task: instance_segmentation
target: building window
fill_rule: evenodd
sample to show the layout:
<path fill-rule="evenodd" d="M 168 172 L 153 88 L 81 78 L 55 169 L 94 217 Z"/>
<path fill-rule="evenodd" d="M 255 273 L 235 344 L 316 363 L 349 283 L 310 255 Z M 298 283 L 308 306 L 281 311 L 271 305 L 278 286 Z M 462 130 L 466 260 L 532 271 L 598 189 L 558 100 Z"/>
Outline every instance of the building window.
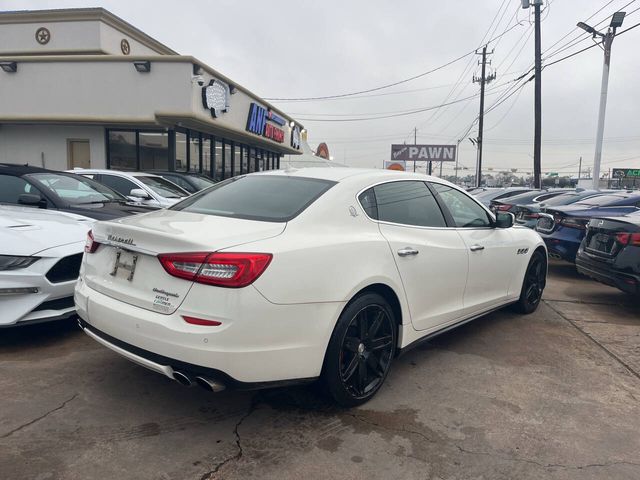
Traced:
<path fill-rule="evenodd" d="M 214 180 L 219 181 L 223 180 L 223 143 L 219 140 L 215 140 L 215 161 Z"/>
<path fill-rule="evenodd" d="M 190 150 L 189 155 L 189 171 L 194 172 L 201 172 L 200 163 L 200 134 L 197 132 L 190 132 L 189 139 L 189 146 Z"/>
<path fill-rule="evenodd" d="M 116 131 L 110 130 L 108 134 L 109 167 L 113 169 L 124 170 L 136 170 L 137 165 L 136 142 L 136 133 L 133 131 Z"/>
<path fill-rule="evenodd" d="M 187 137 L 186 133 L 176 131 L 175 136 L 175 170 L 183 172 L 187 170 Z"/>
<path fill-rule="evenodd" d="M 168 158 L 169 154 L 168 147 L 168 132 L 141 132 L 139 134 L 139 146 L 140 170 L 160 170 L 164 171 L 168 170 Z"/>
<path fill-rule="evenodd" d="M 234 172 L 236 175 L 244 172 L 244 170 L 241 170 L 242 162 L 242 156 L 243 150 L 241 146 L 239 145 L 235 145 L 234 166 L 235 164 Z"/>
<path fill-rule="evenodd" d="M 224 146 L 224 157 L 223 155 L 224 161 L 224 179 L 230 178 L 232 175 L 232 164 L 233 160 L 231 152 L 231 143 L 225 143 Z"/>
<path fill-rule="evenodd" d="M 202 173 L 207 176 L 211 176 L 211 146 L 212 140 L 207 136 L 203 135 L 202 138 Z"/>

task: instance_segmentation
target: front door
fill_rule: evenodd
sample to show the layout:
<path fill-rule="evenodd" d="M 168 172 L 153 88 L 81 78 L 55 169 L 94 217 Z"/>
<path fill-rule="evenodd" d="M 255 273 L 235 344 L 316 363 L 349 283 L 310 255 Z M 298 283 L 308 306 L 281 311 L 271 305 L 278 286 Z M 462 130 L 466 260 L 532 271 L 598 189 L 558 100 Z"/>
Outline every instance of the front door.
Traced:
<path fill-rule="evenodd" d="M 516 263 L 515 258 L 516 251 L 513 247 L 512 233 L 507 229 L 494 228 L 491 218 L 485 209 L 469 195 L 449 186 L 434 183 L 433 186 L 452 217 L 455 230 L 463 240 L 469 255 L 469 270 L 467 283 L 464 295 L 465 315 L 472 315 L 491 308 L 500 304 L 507 298 L 509 286 Z"/>
<path fill-rule="evenodd" d="M 67 140 L 68 154 L 68 163 L 69 169 L 80 168 L 90 168 L 90 144 L 89 140 Z"/>
<path fill-rule="evenodd" d="M 436 330 L 439 326 L 450 323 L 463 315 L 463 296 L 467 277 L 468 257 L 466 246 L 458 234 L 454 229 L 447 229 L 444 217 L 433 195 L 423 181 L 393 181 L 373 187 L 377 210 L 374 214 L 380 222 L 379 229 L 388 242 L 403 283 L 414 328 L 418 330 Z"/>

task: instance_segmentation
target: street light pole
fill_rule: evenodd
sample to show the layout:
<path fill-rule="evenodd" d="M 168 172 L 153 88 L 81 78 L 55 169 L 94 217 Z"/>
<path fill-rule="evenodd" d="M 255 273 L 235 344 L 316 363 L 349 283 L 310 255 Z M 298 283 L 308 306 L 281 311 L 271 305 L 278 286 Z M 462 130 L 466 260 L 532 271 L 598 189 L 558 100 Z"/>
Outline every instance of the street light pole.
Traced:
<path fill-rule="evenodd" d="M 604 62 L 602 75 L 601 90 L 595 152 L 593 173 L 592 177 L 594 189 L 599 189 L 600 171 L 602 152 L 602 147 L 604 132 L 604 126 L 608 89 L 608 84 L 610 65 L 611 49 L 612 43 L 616 33 L 616 29 L 622 25 L 626 13 L 620 11 L 615 13 L 612 17 L 610 25 L 606 33 L 599 32 L 592 27 L 583 22 L 577 24 L 578 27 L 593 35 L 593 39 L 597 36 L 601 37 L 604 51 Z"/>
<path fill-rule="evenodd" d="M 605 35 L 603 40 L 604 54 L 604 60 L 602 76 L 600 101 L 597 131 L 593 173 L 593 189 L 599 189 L 599 183 L 604 127 L 608 89 L 608 84 L 610 65 L 611 48 L 615 32 L 610 28 Z"/>
<path fill-rule="evenodd" d="M 541 77 L 542 73 L 541 60 L 541 26 L 540 13 L 542 0 L 535 0 L 534 5 L 535 35 L 535 84 L 534 113 L 534 180 L 535 188 L 541 189 L 541 136 L 542 132 L 541 125 L 541 116 L 542 102 L 541 87 L 542 81 Z"/>

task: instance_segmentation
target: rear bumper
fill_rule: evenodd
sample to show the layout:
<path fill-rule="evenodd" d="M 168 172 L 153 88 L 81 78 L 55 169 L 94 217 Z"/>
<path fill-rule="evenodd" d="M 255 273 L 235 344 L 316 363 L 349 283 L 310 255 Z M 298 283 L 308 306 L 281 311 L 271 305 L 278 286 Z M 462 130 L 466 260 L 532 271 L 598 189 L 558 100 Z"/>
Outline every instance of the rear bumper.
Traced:
<path fill-rule="evenodd" d="M 576 257 L 576 265 L 578 272 L 604 284 L 614 287 L 624 292 L 636 295 L 640 294 L 640 275 L 633 275 L 619 272 L 614 269 L 608 264 L 592 260 L 584 253 L 581 250 Z"/>
<path fill-rule="evenodd" d="M 564 260 L 571 263 L 575 262 L 576 256 L 585 232 L 576 229 L 576 233 L 572 232 L 568 234 L 566 232 L 556 231 L 549 235 L 538 232 L 548 248 L 548 254 L 550 258 Z M 566 231 L 570 229 L 562 229 Z"/>
<path fill-rule="evenodd" d="M 241 289 L 225 289 L 195 284 L 177 312 L 167 315 L 130 305 L 95 291 L 79 279 L 75 293 L 75 300 L 82 327 L 101 338 L 104 345 L 133 361 L 172 378 L 172 371 L 179 370 L 191 375 L 206 376 L 240 388 L 253 388 L 291 381 L 302 381 L 320 376 L 327 344 L 344 303 L 277 305 L 269 302 L 252 287 Z M 213 327 L 187 324 L 182 317 L 183 314 L 204 318 L 220 318 L 223 325 Z M 149 361 L 161 367 L 151 367 Z"/>

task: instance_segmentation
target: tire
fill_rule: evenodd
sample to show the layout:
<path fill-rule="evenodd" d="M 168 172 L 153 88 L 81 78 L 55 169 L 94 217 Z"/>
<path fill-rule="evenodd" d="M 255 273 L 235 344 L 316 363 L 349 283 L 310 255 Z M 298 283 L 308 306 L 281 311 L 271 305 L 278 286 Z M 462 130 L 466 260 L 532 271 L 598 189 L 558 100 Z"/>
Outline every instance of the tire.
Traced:
<path fill-rule="evenodd" d="M 515 306 L 516 310 L 523 314 L 528 314 L 532 313 L 538 308 L 546 282 L 547 263 L 545 255 L 541 251 L 536 251 L 532 256 L 527 267 L 524 278 L 519 299 Z"/>
<path fill-rule="evenodd" d="M 322 378 L 325 388 L 334 401 L 342 406 L 349 407 L 360 405 L 368 401 L 377 393 L 387 376 L 396 350 L 397 334 L 397 323 L 393 312 L 389 304 L 381 295 L 374 293 L 363 293 L 350 302 L 340 316 L 330 339 L 325 357 Z"/>

